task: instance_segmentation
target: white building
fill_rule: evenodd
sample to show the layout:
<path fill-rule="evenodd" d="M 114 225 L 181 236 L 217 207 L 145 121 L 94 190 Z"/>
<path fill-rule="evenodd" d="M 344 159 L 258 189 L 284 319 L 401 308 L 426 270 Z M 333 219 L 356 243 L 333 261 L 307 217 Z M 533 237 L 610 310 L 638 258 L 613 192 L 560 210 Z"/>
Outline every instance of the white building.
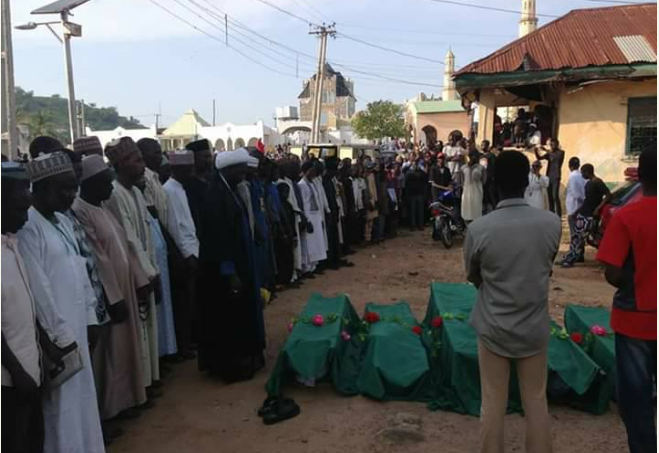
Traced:
<path fill-rule="evenodd" d="M 127 129 L 120 126 L 112 130 L 93 130 L 87 126 L 86 129 L 86 136 L 97 136 L 104 147 L 113 140 L 125 137 L 130 137 L 136 142 L 143 138 L 157 138 L 157 131 L 156 131 L 155 125 L 148 128 L 143 128 Z"/>

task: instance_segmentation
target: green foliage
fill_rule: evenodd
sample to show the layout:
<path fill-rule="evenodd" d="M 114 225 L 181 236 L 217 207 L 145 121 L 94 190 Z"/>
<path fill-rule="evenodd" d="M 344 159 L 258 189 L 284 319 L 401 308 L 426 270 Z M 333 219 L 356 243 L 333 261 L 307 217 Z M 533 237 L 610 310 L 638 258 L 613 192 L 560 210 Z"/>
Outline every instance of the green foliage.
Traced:
<path fill-rule="evenodd" d="M 65 143 L 70 142 L 69 134 L 68 103 L 67 99 L 56 94 L 49 97 L 45 96 L 35 96 L 32 91 L 26 91 L 16 86 L 16 96 L 17 118 L 20 123 L 29 125 L 31 138 L 41 135 L 51 135 Z M 145 127 L 139 121 L 131 117 L 127 118 L 120 115 L 115 107 L 96 107 L 95 103 L 85 103 L 85 124 L 95 130 L 104 130 L 113 129 L 119 126 L 127 128 Z"/>
<path fill-rule="evenodd" d="M 367 109 L 356 114 L 352 121 L 352 126 L 355 132 L 358 136 L 372 140 L 378 140 L 387 137 L 401 137 L 405 136 L 404 120 L 404 109 L 402 105 L 387 101 L 380 100 L 367 105 Z"/>

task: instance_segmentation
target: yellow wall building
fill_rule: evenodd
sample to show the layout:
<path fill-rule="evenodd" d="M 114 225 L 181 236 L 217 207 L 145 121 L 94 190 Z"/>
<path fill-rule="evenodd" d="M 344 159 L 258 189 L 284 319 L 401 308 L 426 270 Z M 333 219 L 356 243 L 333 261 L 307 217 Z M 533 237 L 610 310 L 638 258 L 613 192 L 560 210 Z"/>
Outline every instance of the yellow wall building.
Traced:
<path fill-rule="evenodd" d="M 464 105 L 478 103 L 478 138 L 502 142 L 495 120 L 498 107 L 529 106 L 541 132 L 543 144 L 548 137 L 557 137 L 566 153 L 566 161 L 563 170 L 565 182 L 568 171 L 567 159 L 575 155 L 584 163 L 593 163 L 598 175 L 608 182 L 622 181 L 625 168 L 636 165 L 636 157 L 645 146 L 656 147 L 657 46 L 656 42 L 657 4 L 643 4 L 575 10 L 514 41 L 486 57 L 466 66 L 456 73 L 454 79 Z"/>

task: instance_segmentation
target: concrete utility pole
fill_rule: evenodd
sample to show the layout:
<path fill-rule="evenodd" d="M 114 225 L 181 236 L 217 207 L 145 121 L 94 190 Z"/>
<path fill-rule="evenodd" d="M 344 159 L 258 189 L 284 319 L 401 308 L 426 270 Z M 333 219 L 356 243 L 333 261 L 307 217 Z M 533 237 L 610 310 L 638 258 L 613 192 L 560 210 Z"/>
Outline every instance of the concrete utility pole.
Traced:
<path fill-rule="evenodd" d="M 18 133 L 16 117 L 15 94 L 13 61 L 12 38 L 10 0 L 1 0 L 2 42 L 1 52 L 2 62 L 2 128 L 1 151 L 3 155 L 10 159 L 17 157 L 18 137 Z"/>
<path fill-rule="evenodd" d="M 320 36 L 319 55 L 318 66 L 315 84 L 314 102 L 312 112 L 312 129 L 311 142 L 316 143 L 320 142 L 321 138 L 322 95 L 325 63 L 326 58 L 327 40 L 328 35 L 334 37 L 336 36 L 335 24 L 327 25 L 323 24 L 322 26 L 317 26 L 308 33 Z"/>
<path fill-rule="evenodd" d="M 77 122 L 75 119 L 76 111 L 76 104 L 73 75 L 73 67 L 71 53 L 70 39 L 72 34 L 68 27 L 68 11 L 61 11 L 62 28 L 66 75 L 68 90 L 68 109 L 71 139 L 72 144 L 79 136 L 79 130 L 76 126 Z"/>

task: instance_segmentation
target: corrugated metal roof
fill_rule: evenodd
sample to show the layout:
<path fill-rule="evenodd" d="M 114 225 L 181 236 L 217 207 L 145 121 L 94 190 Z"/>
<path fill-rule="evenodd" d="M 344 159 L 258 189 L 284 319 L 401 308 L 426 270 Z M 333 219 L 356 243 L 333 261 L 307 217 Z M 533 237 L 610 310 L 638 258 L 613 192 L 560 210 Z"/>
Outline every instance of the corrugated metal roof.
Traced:
<path fill-rule="evenodd" d="M 462 74 L 475 73 L 487 74 L 505 72 L 544 70 L 627 64 L 631 63 L 628 56 L 645 58 L 634 62 L 656 62 L 657 24 L 657 3 L 574 10 L 527 35 L 514 41 L 493 53 L 462 68 L 456 74 L 456 78 Z M 647 44 L 648 48 L 643 51 L 635 38 L 633 43 L 628 40 L 623 40 L 624 52 L 614 38 L 640 36 Z"/>
<path fill-rule="evenodd" d="M 656 53 L 644 37 L 640 35 L 635 35 L 631 36 L 621 36 L 613 38 L 616 43 L 627 59 L 629 63 L 640 62 L 657 61 L 657 57 Z"/>

